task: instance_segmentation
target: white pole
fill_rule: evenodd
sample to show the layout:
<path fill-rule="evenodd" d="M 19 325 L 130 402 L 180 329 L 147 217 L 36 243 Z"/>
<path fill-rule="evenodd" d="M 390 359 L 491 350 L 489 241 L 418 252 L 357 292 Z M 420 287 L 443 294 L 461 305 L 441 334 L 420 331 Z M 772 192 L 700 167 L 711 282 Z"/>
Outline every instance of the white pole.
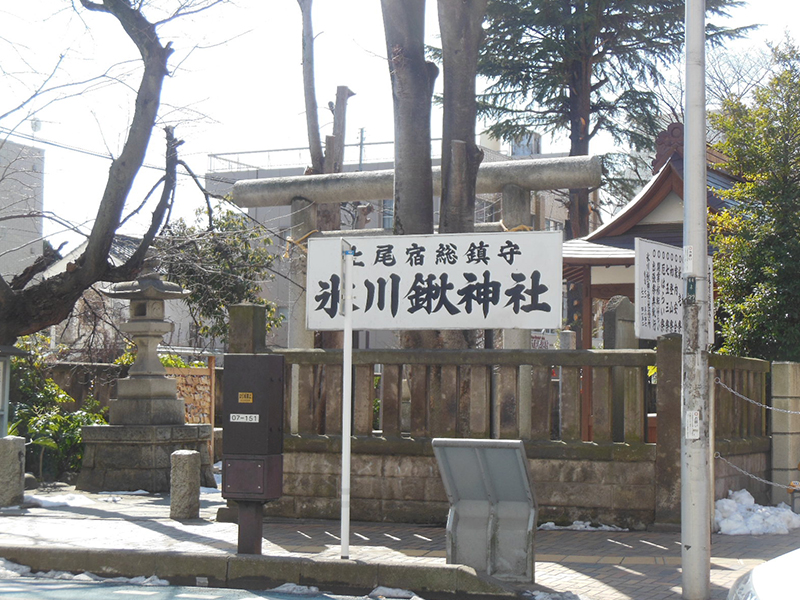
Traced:
<path fill-rule="evenodd" d="M 352 397 L 351 393 L 352 381 L 352 323 L 353 301 L 352 271 L 354 258 L 354 251 L 346 241 L 342 240 L 343 261 L 344 265 L 342 290 L 344 307 L 342 397 L 342 457 L 341 480 L 341 531 L 340 535 L 341 549 L 341 559 L 348 559 L 349 555 L 351 471 L 351 431 Z"/>
<path fill-rule="evenodd" d="M 682 597 L 686 600 L 707 600 L 710 592 L 710 483 L 708 353 L 708 334 L 707 329 L 708 309 L 706 139 L 705 88 L 705 0 L 686 0 L 685 26 L 686 34 L 686 95 L 684 141 L 684 253 L 683 272 L 684 286 L 683 319 L 682 433 L 681 442 L 681 505 Z"/>

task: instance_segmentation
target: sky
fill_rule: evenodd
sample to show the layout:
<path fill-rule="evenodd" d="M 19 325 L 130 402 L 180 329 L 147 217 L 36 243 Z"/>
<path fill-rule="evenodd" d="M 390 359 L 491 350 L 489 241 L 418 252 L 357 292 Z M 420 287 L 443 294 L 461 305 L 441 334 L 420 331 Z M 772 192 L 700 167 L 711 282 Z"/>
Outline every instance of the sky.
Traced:
<path fill-rule="evenodd" d="M 6 91 L 0 95 L 0 116 L 19 103 L 61 62 L 50 83 L 81 81 L 107 73 L 91 90 L 40 108 L 35 128 L 24 109 L 0 119 L 0 127 L 16 131 L 15 141 L 45 148 L 45 208 L 82 225 L 87 232 L 101 195 L 110 162 L 107 156 L 119 154 L 132 111 L 139 64 L 135 49 L 111 16 L 73 9 L 70 0 L 39 0 L 32 2 L 0 4 L 0 57 Z M 176 124 L 176 135 L 185 142 L 180 155 L 199 175 L 208 170 L 209 154 L 307 146 L 301 67 L 301 15 L 296 0 L 233 0 L 203 12 L 165 24 L 159 31 L 162 41 L 172 41 L 175 52 L 170 60 L 171 73 L 163 93 L 161 124 Z M 316 86 L 323 134 L 330 132 L 331 116 L 326 106 L 340 84 L 356 92 L 348 104 L 346 143 L 357 143 L 362 127 L 368 142 L 390 141 L 393 135 L 391 94 L 379 0 L 314 0 Z M 728 26 L 761 23 L 765 26 L 735 47 L 759 47 L 766 40 L 780 40 L 786 30 L 800 41 L 800 4 L 794 0 L 761 0 L 734 11 Z M 203 200 L 185 176 L 179 189 L 177 215 L 189 218 Z M 161 175 L 155 169 L 144 169 L 130 199 L 135 206 Z M 163 135 L 156 130 L 145 163 L 157 167 L 163 163 Z M 75 244 L 81 238 L 49 222 L 45 228 L 55 246 L 66 239 Z M 426 24 L 429 43 L 436 43 L 438 31 L 435 3 L 429 0 Z M 149 214 L 145 211 L 125 228 L 130 234 L 142 230 Z M 545 137 L 543 152 L 565 151 L 564 142 Z M 434 138 L 441 132 L 441 114 L 435 111 L 432 124 Z"/>

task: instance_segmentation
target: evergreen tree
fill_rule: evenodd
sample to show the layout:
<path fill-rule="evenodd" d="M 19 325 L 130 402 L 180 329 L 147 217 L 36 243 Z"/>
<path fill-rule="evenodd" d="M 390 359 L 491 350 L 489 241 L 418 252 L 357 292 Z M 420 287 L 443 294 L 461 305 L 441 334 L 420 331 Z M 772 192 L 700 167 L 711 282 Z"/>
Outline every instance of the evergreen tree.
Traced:
<path fill-rule="evenodd" d="M 800 200 L 800 52 L 789 42 L 774 52 L 779 71 L 766 85 L 757 88 L 750 106 L 736 100 L 724 102 L 722 113 L 712 116 L 712 122 L 726 140 L 718 146 L 730 158 L 729 169 L 744 180 L 725 195 L 735 203 L 733 208 L 714 218 L 715 281 L 718 291 L 718 312 L 721 316 L 724 352 L 773 360 L 800 360 Z"/>
<path fill-rule="evenodd" d="M 227 309 L 233 304 L 248 302 L 264 305 L 268 308 L 267 319 L 268 327 L 276 327 L 280 322 L 274 304 L 261 297 L 262 285 L 273 276 L 271 266 L 275 257 L 269 251 L 270 241 L 258 224 L 249 223 L 246 215 L 218 206 L 213 213 L 207 228 L 200 223 L 206 216 L 204 210 L 198 210 L 196 223 L 189 225 L 181 218 L 168 226 L 156 240 L 154 253 L 160 260 L 169 280 L 178 283 L 190 291 L 185 301 L 200 335 L 225 340 L 228 333 Z"/>
<path fill-rule="evenodd" d="M 570 155 L 588 155 L 590 141 L 601 131 L 608 132 L 617 143 L 639 150 L 651 147 L 656 133 L 657 98 L 648 87 L 649 83 L 661 81 L 663 70 L 680 57 L 684 38 L 684 0 L 490 0 L 487 14 L 486 37 L 480 58 L 479 73 L 492 82 L 481 102 L 483 114 L 496 121 L 489 131 L 502 139 L 517 139 L 534 130 L 570 132 Z M 571 190 L 569 212 L 573 237 L 589 234 L 588 190 Z M 723 16 L 732 8 L 742 4 L 742 0 L 705 0 L 710 15 Z M 718 42 L 740 35 L 743 30 L 728 30 L 708 25 L 707 31 L 710 42 Z"/>

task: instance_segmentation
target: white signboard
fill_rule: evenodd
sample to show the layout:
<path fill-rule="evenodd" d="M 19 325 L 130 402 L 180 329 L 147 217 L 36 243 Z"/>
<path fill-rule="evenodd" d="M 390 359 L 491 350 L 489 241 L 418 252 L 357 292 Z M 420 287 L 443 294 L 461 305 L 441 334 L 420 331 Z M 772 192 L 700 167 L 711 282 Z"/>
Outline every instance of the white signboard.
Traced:
<path fill-rule="evenodd" d="M 239 413 L 230 413 L 230 423 L 259 423 L 259 414 L 255 414 L 249 413 L 245 414 Z"/>
<path fill-rule="evenodd" d="M 644 239 L 635 238 L 635 336 L 641 339 L 656 339 L 660 336 L 670 333 L 682 333 L 682 321 L 683 281 L 682 276 L 684 252 L 681 248 Z M 709 343 L 713 342 L 713 309 L 709 321 Z M 712 265 L 710 257 L 708 261 L 709 273 L 709 290 L 713 290 Z M 709 292 L 709 305 L 711 305 L 711 296 Z"/>
<path fill-rule="evenodd" d="M 355 249 L 353 275 L 353 329 L 426 329 L 557 328 L 561 326 L 562 266 L 562 232 L 510 232 L 505 233 L 362 237 L 346 239 Z M 316 238 L 309 241 L 307 288 L 307 327 L 313 330 L 342 330 L 342 241 L 338 238 Z"/>

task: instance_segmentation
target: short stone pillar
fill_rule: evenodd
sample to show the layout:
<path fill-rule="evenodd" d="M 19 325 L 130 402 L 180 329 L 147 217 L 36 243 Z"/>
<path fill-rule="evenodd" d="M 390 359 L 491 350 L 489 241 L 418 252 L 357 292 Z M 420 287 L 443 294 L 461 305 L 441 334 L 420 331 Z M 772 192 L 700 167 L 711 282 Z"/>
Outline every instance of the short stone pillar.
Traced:
<path fill-rule="evenodd" d="M 800 413 L 800 377 L 800 363 L 786 362 L 773 362 L 772 367 L 772 403 L 774 410 L 769 411 L 771 420 L 772 442 L 772 482 L 783 485 L 788 485 L 794 480 L 800 480 L 800 471 L 797 466 L 800 461 Z M 784 488 L 773 487 L 771 500 L 774 505 L 782 502 L 791 503 L 791 497 Z M 793 411 L 792 413 L 779 411 Z"/>
<path fill-rule="evenodd" d="M 170 519 L 199 519 L 201 471 L 201 458 L 199 452 L 190 450 L 177 450 L 171 454 L 170 499 Z"/>
<path fill-rule="evenodd" d="M 7 436 L 0 439 L 0 507 L 20 505 L 23 501 L 24 497 L 25 453 L 25 438 L 16 436 Z"/>

